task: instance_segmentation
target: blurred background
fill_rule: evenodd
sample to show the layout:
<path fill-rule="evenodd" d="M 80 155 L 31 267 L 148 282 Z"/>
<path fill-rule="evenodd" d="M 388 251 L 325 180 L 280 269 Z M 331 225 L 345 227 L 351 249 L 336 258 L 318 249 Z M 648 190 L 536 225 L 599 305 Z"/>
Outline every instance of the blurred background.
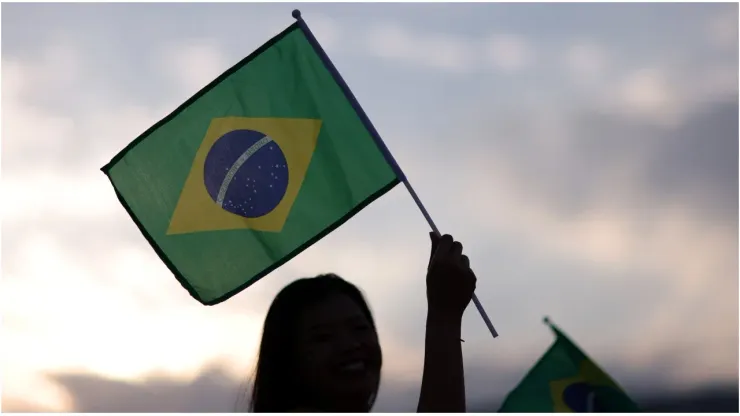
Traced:
<path fill-rule="evenodd" d="M 276 292 L 293 279 L 333 270 L 363 288 L 377 317 L 386 362 L 376 411 L 415 411 L 421 377 L 425 313 L 424 273 L 429 252 L 428 226 L 402 185 L 277 271 L 225 303 L 207 308 L 191 298 L 155 255 L 117 200 L 100 168 L 124 146 L 215 77 L 293 22 L 290 11 L 297 6 L 389 146 L 441 230 L 463 241 L 479 280 L 477 293 L 501 335 L 494 341 L 473 306 L 467 309 L 463 330 L 469 410 L 493 411 L 554 340 L 541 318 L 548 315 L 647 410 L 738 411 L 738 4 L 306 4 L 2 4 L 2 20 L 2 406 L 4 411 L 153 412 L 227 412 L 243 408 L 265 311 Z"/>

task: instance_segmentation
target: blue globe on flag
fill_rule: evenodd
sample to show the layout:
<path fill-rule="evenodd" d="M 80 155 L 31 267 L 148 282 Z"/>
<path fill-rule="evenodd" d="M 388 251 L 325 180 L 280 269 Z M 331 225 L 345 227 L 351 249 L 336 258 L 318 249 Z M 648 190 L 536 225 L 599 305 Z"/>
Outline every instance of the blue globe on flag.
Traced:
<path fill-rule="evenodd" d="M 209 151 L 204 164 L 204 180 L 207 191 L 215 203 L 228 212 L 247 218 L 257 218 L 265 215 L 277 207 L 287 190 L 289 174 L 286 158 L 280 146 L 268 136 L 258 131 L 242 129 L 230 131 L 218 138 Z"/>

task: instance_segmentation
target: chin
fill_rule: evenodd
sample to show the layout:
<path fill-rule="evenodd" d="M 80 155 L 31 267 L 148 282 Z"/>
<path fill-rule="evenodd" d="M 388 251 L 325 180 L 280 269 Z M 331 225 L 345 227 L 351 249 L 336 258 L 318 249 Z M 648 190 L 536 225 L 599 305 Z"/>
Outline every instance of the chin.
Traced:
<path fill-rule="evenodd" d="M 366 413 L 370 411 L 372 406 L 370 402 L 370 397 L 364 399 L 353 401 L 348 401 L 340 404 L 334 411 L 345 413 Z"/>
<path fill-rule="evenodd" d="M 342 397 L 341 403 L 337 403 L 341 406 L 340 412 L 364 413 L 370 411 L 377 395 L 377 382 L 371 386 L 364 386 L 353 389 L 345 389 L 341 392 L 338 392 L 337 397 Z"/>

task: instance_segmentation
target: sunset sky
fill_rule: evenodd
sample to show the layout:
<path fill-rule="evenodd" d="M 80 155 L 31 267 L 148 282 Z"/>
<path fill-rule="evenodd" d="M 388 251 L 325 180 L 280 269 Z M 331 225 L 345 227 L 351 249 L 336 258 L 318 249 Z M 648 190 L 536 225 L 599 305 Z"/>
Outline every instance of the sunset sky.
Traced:
<path fill-rule="evenodd" d="M 493 340 L 472 304 L 466 312 L 463 329 L 468 401 L 497 401 L 512 389 L 553 340 L 542 319 L 546 314 L 632 394 L 738 382 L 738 5 L 728 4 L 3 4 L 2 9 L 2 275 L 0 294 L 2 321 L 2 403 L 4 411 L 232 411 L 251 375 L 264 315 L 274 295 L 292 279 L 333 271 L 362 287 L 376 316 L 385 358 L 378 410 L 415 410 L 422 370 L 425 305 L 424 274 L 429 253 L 428 226 L 403 186 L 397 187 L 338 230 L 261 281 L 223 304 L 207 308 L 191 298 L 164 266 L 117 201 L 110 183 L 99 169 L 124 146 L 214 78 L 293 22 L 290 11 L 297 6 L 390 148 L 440 229 L 462 240 L 478 278 L 477 293 L 501 336 Z"/>

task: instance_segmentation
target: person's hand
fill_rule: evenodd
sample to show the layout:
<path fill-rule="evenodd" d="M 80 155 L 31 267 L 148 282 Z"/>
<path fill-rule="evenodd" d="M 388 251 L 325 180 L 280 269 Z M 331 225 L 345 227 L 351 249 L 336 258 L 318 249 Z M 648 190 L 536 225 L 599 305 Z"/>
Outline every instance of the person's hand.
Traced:
<path fill-rule="evenodd" d="M 427 274 L 427 295 L 429 315 L 453 323 L 460 323 L 465 309 L 470 302 L 476 286 L 476 277 L 471 269 L 468 257 L 463 254 L 463 248 L 461 243 L 456 241 L 449 235 L 438 237 L 435 233 L 430 233 L 431 243 L 431 254 Z"/>

